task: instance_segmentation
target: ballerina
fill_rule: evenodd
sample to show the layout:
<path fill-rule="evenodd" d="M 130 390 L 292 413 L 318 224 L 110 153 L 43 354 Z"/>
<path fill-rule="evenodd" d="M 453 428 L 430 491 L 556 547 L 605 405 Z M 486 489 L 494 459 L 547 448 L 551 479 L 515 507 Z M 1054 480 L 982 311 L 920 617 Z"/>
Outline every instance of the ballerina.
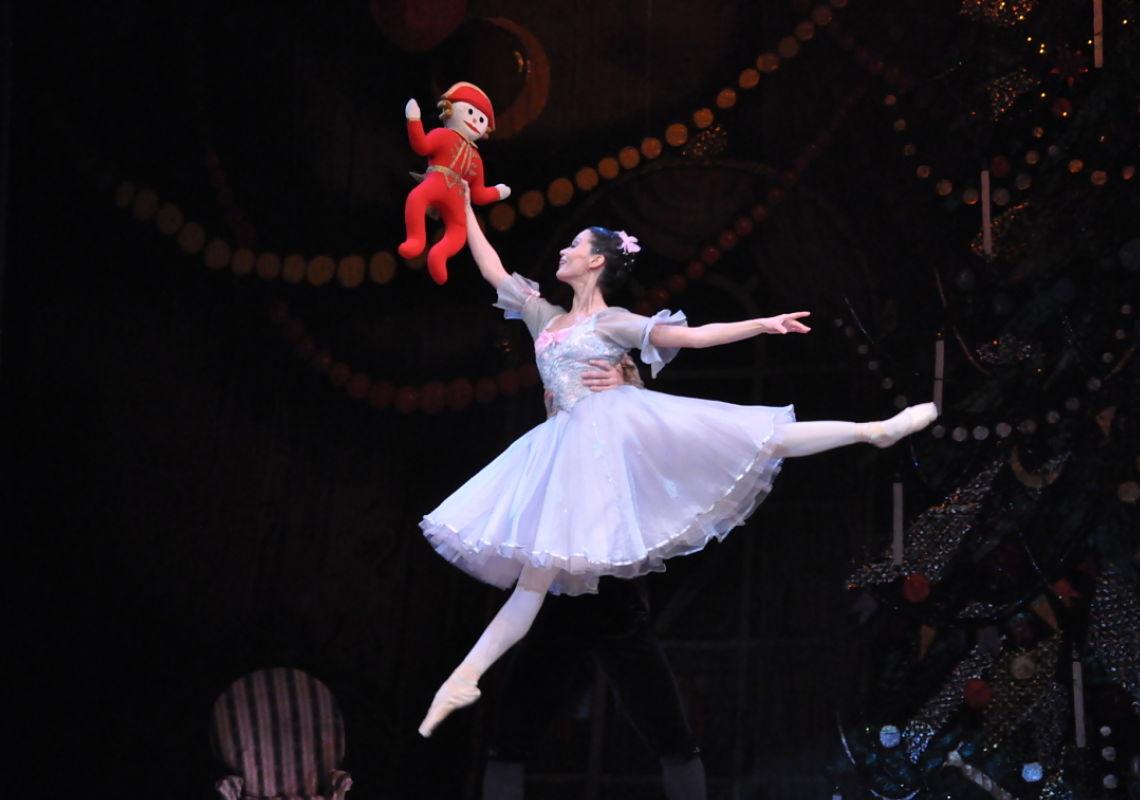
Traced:
<path fill-rule="evenodd" d="M 455 565 L 481 581 L 513 591 L 468 654 L 438 690 L 418 731 L 426 738 L 448 714 L 479 699 L 478 680 L 490 666 L 528 631 L 547 593 L 577 594 L 595 592 L 600 575 L 629 578 L 664 569 L 666 559 L 696 552 L 744 522 L 768 494 L 784 458 L 809 455 L 860 442 L 885 447 L 930 424 L 938 414 L 933 402 L 909 407 L 888 420 L 862 423 L 839 421 L 796 422 L 793 407 L 746 406 L 682 397 L 626 386 L 594 393 L 582 378 L 582 368 L 593 358 L 614 363 L 635 348 L 654 376 L 683 348 L 706 348 L 766 334 L 807 334 L 807 311 L 689 328 L 683 313 L 662 311 L 650 318 L 607 305 L 605 297 L 625 283 L 640 247 L 635 237 L 596 226 L 582 231 L 561 251 L 556 277 L 574 290 L 569 311 L 545 301 L 534 282 L 506 270 L 466 204 L 468 245 L 482 275 L 497 292 L 497 305 L 510 318 L 522 318 L 534 338 L 538 369 L 559 413 L 526 433 L 425 517 L 420 524 L 432 547 Z"/>
<path fill-rule="evenodd" d="M 673 671 L 652 624 L 646 579 L 601 578 L 597 594 L 558 598 L 561 602 L 545 601 L 528 635 L 511 650 L 513 660 L 500 691 L 500 704 L 486 737 L 489 746 L 483 772 L 482 800 L 523 799 L 527 764 L 532 759 L 541 734 L 565 700 L 583 689 L 593 672 L 582 667 L 596 661 L 628 724 L 657 758 L 665 800 L 707 800 L 706 773 L 697 740 L 687 718 Z M 605 391 L 624 385 L 645 389 L 635 363 L 626 354 L 616 365 L 594 360 L 581 377 L 593 392 Z M 556 413 L 552 393 L 546 393 L 548 417 Z"/>

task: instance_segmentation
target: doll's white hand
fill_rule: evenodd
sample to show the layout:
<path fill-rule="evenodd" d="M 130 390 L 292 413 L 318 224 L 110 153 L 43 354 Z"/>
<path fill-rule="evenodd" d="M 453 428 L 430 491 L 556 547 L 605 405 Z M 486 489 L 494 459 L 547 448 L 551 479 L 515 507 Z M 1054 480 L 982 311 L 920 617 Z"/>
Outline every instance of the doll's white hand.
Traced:
<path fill-rule="evenodd" d="M 421 119 L 421 113 L 419 105 L 415 99 L 410 99 L 405 106 L 405 116 L 407 120 L 417 120 Z"/>
<path fill-rule="evenodd" d="M 508 198 L 511 194 L 511 188 L 504 184 L 497 184 L 494 188 L 498 191 L 500 200 L 504 200 Z"/>

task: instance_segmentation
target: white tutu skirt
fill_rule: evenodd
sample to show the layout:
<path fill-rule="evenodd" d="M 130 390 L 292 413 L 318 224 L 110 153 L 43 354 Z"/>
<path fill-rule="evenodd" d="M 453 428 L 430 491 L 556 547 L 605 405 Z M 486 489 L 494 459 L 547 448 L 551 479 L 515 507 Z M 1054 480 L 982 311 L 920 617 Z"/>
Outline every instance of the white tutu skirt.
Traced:
<path fill-rule="evenodd" d="M 601 575 L 629 578 L 664 569 L 664 560 L 699 551 L 712 539 L 723 539 L 731 529 L 743 523 L 769 492 L 782 461 L 774 455 L 777 426 L 794 421 L 793 407 L 744 406 L 676 396 L 630 387 L 621 387 L 591 395 L 528 432 L 421 520 L 421 528 L 436 551 L 459 568 L 482 581 L 505 589 L 516 583 L 524 564 L 560 570 L 550 592 L 565 594 L 595 593 Z"/>

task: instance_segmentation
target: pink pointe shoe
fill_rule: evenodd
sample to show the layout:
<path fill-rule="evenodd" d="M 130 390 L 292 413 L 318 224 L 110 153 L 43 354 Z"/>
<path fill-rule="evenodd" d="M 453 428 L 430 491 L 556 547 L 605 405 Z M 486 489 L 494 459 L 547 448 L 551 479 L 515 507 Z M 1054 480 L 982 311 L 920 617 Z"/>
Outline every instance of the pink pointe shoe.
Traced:
<path fill-rule="evenodd" d="M 481 693 L 475 681 L 453 674 L 443 684 L 436 693 L 429 709 L 418 729 L 419 734 L 427 739 L 439 724 L 454 711 L 472 704 L 480 698 Z"/>
<path fill-rule="evenodd" d="M 880 448 L 889 447 L 903 438 L 928 426 L 937 418 L 939 413 L 936 405 L 932 402 L 908 407 L 890 419 L 877 422 L 865 423 L 864 440 Z"/>

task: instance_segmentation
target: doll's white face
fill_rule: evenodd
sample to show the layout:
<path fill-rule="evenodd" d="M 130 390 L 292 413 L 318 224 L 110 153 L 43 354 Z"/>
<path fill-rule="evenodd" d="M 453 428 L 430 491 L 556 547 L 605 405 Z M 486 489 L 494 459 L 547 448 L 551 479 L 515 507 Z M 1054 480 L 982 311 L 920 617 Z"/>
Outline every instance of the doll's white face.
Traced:
<path fill-rule="evenodd" d="M 593 233 L 588 229 L 580 232 L 569 245 L 561 250 L 556 277 L 561 280 L 566 281 L 582 276 L 593 270 L 599 269 L 605 265 L 604 255 L 593 253 Z"/>
<path fill-rule="evenodd" d="M 483 138 L 486 134 L 489 122 L 485 114 L 474 106 L 462 101 L 452 103 L 452 113 L 445 123 L 447 128 L 455 130 L 471 140 L 477 140 Z"/>

